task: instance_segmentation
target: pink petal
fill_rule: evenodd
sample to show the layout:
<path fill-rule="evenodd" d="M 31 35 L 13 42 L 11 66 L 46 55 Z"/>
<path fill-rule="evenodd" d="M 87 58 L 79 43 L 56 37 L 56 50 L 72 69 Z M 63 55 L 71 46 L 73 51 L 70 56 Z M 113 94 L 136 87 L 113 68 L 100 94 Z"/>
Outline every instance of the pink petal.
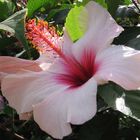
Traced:
<path fill-rule="evenodd" d="M 63 70 L 65 70 L 62 64 L 58 61 L 56 61 L 60 63 L 55 63 L 55 65 L 51 66 L 52 62 L 52 59 L 49 60 L 48 57 L 43 56 L 45 55 L 40 55 L 42 56 L 38 59 L 36 61 L 44 71 L 39 72 L 27 71 L 23 71 L 23 70 L 15 74 L 8 74 L 7 76 L 3 74 L 4 76 L 2 77 L 4 77 L 1 82 L 1 89 L 4 96 L 5 96 L 9 103 L 11 107 L 15 108 L 18 113 L 19 114 L 28 112 L 32 111 L 32 105 L 37 103 L 41 101 L 49 94 L 51 94 L 56 91 L 60 88 L 59 84 L 56 85 L 56 82 L 53 76 L 59 73 L 64 73 L 65 71 Z M 42 65 L 43 63 L 43 67 Z M 48 66 L 48 70 L 47 68 Z"/>
<path fill-rule="evenodd" d="M 32 111 L 32 105 L 33 105 L 40 102 L 40 101 L 44 100 L 44 98 L 50 94 L 54 93 L 53 92 L 62 90 L 59 85 L 56 85 L 54 80 L 52 78 L 50 73 L 50 75 L 45 72 L 25 72 L 27 73 L 12 74 L 7 76 L 3 78 L 1 86 L 1 89 L 3 94 L 6 98 L 8 101 L 10 106 L 14 108 L 15 108 L 18 113 L 19 114 Z"/>
<path fill-rule="evenodd" d="M 70 89 L 71 88 L 66 89 L 62 92 L 58 92 L 49 96 L 47 96 L 45 100 L 42 102 L 34 106 L 33 113 L 35 121 L 39 124 L 40 128 L 55 138 L 57 138 L 61 139 L 65 136 L 71 133 L 70 123 L 73 124 L 82 124 L 90 119 L 95 115 L 96 111 L 96 99 L 97 85 L 94 79 L 95 78 L 92 78 L 80 87 L 78 87 Z"/>
<path fill-rule="evenodd" d="M 70 38 L 69 34 L 67 32 L 65 28 L 64 32 L 64 36 L 63 37 L 64 41 L 62 47 L 64 54 L 68 55 L 66 54 L 71 55 L 72 49 L 71 51 L 73 43 L 71 39 Z"/>
<path fill-rule="evenodd" d="M 21 72 L 23 73 L 28 70 L 28 71 L 32 71 L 37 72 L 47 70 L 51 65 L 54 60 L 54 58 L 51 58 L 46 55 L 40 55 L 40 57 L 36 60 L 27 60 L 14 57 L 4 56 L 0 56 L 0 82 L 4 76 L 5 77 L 8 74 L 13 74 L 19 72 L 17 73 Z"/>
<path fill-rule="evenodd" d="M 25 69 L 23 70 L 37 71 L 41 71 L 41 69 L 35 61 L 27 60 L 22 59 L 13 57 L 5 56 L 0 56 L 0 72 L 9 73 L 15 73 L 19 71 Z"/>
<path fill-rule="evenodd" d="M 112 81 L 118 84 L 124 88 L 128 90 L 134 90 L 140 87 L 140 51 L 135 50 L 131 48 L 123 46 L 117 46 L 113 45 L 113 46 L 103 51 L 97 55 L 96 59 L 96 63 L 100 64 L 99 65 L 99 68 L 95 75 L 96 80 L 101 84 L 107 81 Z"/>
<path fill-rule="evenodd" d="M 41 71 L 41 69 L 38 64 L 38 63 L 34 61 L 21 59 L 13 57 L 5 56 L 0 56 L 0 83 L 1 83 L 2 78 L 8 74 L 16 73 L 20 71 L 26 70 L 35 71 Z"/>
<path fill-rule="evenodd" d="M 89 48 L 95 53 L 107 47 L 109 47 L 115 37 L 117 37 L 123 30 L 123 28 L 119 26 L 107 11 L 107 10 L 100 6 L 100 5 L 93 1 L 90 1 L 85 7 L 85 8 L 82 13 L 81 11 L 81 17 L 80 15 L 79 20 L 85 18 L 85 19 L 88 18 L 88 19 L 84 21 L 87 21 L 87 23 L 84 23 L 83 20 L 79 23 L 83 24 L 82 23 L 86 26 L 87 26 L 87 30 L 83 37 L 76 42 L 72 47 L 73 47 L 73 52 L 75 56 L 78 60 L 81 59 L 82 55 L 81 53 L 86 49 Z M 86 14 L 87 16 L 87 17 L 85 16 Z"/>
<path fill-rule="evenodd" d="M 38 62 L 39 67 L 44 71 L 48 70 L 52 64 L 55 60 L 56 58 L 55 59 L 54 55 L 50 55 L 50 53 L 43 53 L 45 54 L 41 54 L 39 58 L 36 60 L 35 61 L 37 64 Z"/>
<path fill-rule="evenodd" d="M 0 72 L 0 85 L 1 83 L 2 78 L 3 80 L 3 77 L 7 75 L 6 73 L 2 72 Z M 0 86 L 1 88 L 1 84 Z"/>

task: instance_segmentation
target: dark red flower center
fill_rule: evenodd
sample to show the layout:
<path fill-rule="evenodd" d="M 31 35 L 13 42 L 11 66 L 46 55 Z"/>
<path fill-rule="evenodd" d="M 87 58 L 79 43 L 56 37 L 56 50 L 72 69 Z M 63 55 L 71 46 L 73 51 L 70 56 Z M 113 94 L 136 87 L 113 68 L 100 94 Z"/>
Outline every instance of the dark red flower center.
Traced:
<path fill-rule="evenodd" d="M 84 84 L 86 82 L 94 75 L 97 70 L 97 64 L 95 64 L 95 54 L 91 51 L 84 51 L 82 56 L 81 57 L 80 61 L 78 61 L 73 57 L 67 57 L 66 62 L 65 60 L 64 65 L 66 73 L 67 74 L 60 74 L 60 75 L 58 79 L 65 84 L 71 85 L 69 86 L 71 87 L 75 87 L 80 86 Z"/>

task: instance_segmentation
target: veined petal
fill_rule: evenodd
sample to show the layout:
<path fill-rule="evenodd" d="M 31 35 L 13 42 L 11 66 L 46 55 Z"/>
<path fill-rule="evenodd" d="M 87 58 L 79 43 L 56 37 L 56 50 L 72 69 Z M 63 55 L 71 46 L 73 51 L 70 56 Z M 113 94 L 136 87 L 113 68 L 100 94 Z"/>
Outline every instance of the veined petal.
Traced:
<path fill-rule="evenodd" d="M 99 83 L 103 83 L 106 81 L 112 81 L 118 84 L 124 88 L 128 90 L 134 90 L 140 87 L 140 51 L 135 50 L 131 48 L 124 46 L 117 46 L 113 45 L 112 47 L 108 48 L 97 55 L 96 60 L 96 61 L 99 65 L 99 68 L 95 75 L 96 79 L 98 82 Z"/>
<path fill-rule="evenodd" d="M 47 70 L 51 65 L 53 62 L 55 58 L 53 56 L 53 58 L 46 55 L 42 55 L 42 53 L 39 58 L 36 60 L 27 60 L 14 57 L 4 56 L 0 56 L 0 80 L 1 82 L 2 78 L 8 74 L 13 74 L 21 72 L 23 73 L 27 71 L 29 71 L 38 72 Z"/>
<path fill-rule="evenodd" d="M 79 19 L 86 27 L 87 25 L 87 30 L 83 37 L 76 42 L 72 47 L 73 47 L 73 52 L 75 56 L 78 60 L 82 58 L 81 53 L 87 48 L 92 48 L 89 50 L 91 50 L 95 53 L 107 47 L 112 43 L 113 39 L 119 35 L 123 30 L 123 28 L 116 23 L 107 10 L 100 6 L 100 5 L 93 1 L 90 1 L 85 7 L 80 16 Z M 88 18 L 87 22 L 87 24 L 85 24 L 83 18 Z M 85 15 L 89 16 L 87 17 L 85 17 Z M 86 11 L 86 14 L 85 13 Z"/>
<path fill-rule="evenodd" d="M 38 63 L 34 61 L 21 59 L 13 57 L 5 56 L 0 56 L 0 84 L 1 82 L 1 81 L 3 78 L 4 77 L 8 74 L 16 73 L 24 70 L 37 71 L 35 72 L 40 71 L 42 70 Z"/>
<path fill-rule="evenodd" d="M 50 75 L 45 72 L 29 72 L 27 71 L 26 73 L 22 73 L 12 74 L 7 76 L 2 79 L 1 89 L 3 94 L 6 98 L 8 101 L 10 106 L 14 108 L 15 108 L 18 113 L 19 114 L 32 111 L 32 105 L 36 104 L 42 101 L 47 96 L 50 94 L 52 94 L 55 92 L 61 91 L 61 90 L 66 87 L 61 86 L 58 84 L 52 79 L 51 74 Z"/>
<path fill-rule="evenodd" d="M 22 59 L 13 57 L 5 56 L 0 56 L 0 72 L 9 73 L 15 73 L 19 71 L 19 70 L 23 70 L 24 68 L 24 70 L 37 71 L 41 71 L 41 69 L 35 61 L 27 60 Z"/>
<path fill-rule="evenodd" d="M 82 124 L 90 119 L 95 115 L 96 111 L 96 100 L 97 84 L 93 77 L 92 78 L 88 80 L 85 84 L 79 87 L 73 88 L 68 88 L 66 89 L 62 92 L 58 92 L 49 96 L 43 101 L 41 103 L 37 104 L 33 107 L 33 113 L 35 121 L 39 124 L 40 128 L 49 134 L 56 138 L 62 139 L 65 136 L 71 133 L 70 123 L 73 124 Z"/>

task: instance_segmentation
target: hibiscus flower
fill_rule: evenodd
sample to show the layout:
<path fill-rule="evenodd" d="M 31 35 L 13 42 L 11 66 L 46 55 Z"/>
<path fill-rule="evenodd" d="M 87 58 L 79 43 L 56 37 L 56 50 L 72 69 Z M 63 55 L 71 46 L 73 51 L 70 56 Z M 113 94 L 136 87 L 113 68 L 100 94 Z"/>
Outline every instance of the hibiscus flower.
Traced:
<path fill-rule="evenodd" d="M 113 39 L 119 35 L 124 30 L 114 20 L 107 11 L 98 4 L 92 1 L 91 1 L 84 8 L 79 17 L 80 23 L 86 30 L 85 34 L 77 41 L 73 43 L 70 38 L 66 30 L 64 34 L 64 42 L 61 50 L 55 49 L 54 50 L 60 57 L 53 57 L 50 62 L 47 56 L 35 61 L 24 60 L 8 57 L 0 57 L 0 69 L 2 77 L 1 80 L 1 89 L 3 94 L 9 102 L 10 106 L 16 109 L 18 114 L 25 114 L 32 111 L 34 119 L 38 124 L 40 128 L 52 136 L 52 137 L 61 139 L 65 136 L 69 135 L 72 131 L 70 124 L 82 124 L 94 117 L 97 110 L 96 98 L 97 90 L 97 85 L 107 83 L 108 81 L 112 81 L 128 90 L 137 89 L 140 85 L 140 51 L 138 51 L 128 47 L 120 45 L 111 45 Z"/>

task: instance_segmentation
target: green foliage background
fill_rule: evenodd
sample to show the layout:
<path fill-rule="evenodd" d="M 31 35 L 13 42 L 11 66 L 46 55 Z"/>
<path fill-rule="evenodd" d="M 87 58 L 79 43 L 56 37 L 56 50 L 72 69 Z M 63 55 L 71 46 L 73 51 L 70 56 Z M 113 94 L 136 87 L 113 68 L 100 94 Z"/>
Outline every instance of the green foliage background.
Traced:
<path fill-rule="evenodd" d="M 28 2 L 24 1 L 16 0 L 0 0 L 0 56 L 5 55 L 18 57 L 26 59 L 36 59 L 38 56 L 38 52 L 31 47 L 28 43 L 25 37 L 25 23 L 27 19 L 34 18 L 40 18 L 49 22 L 57 27 L 58 31 L 62 34 L 63 27 L 65 26 L 71 37 L 73 41 L 77 40 L 85 33 L 85 29 L 81 27 L 78 17 L 80 12 L 85 4 L 89 2 L 89 0 L 83 0 L 82 2 L 77 0 L 58 0 L 60 1 L 52 0 L 28 0 Z M 64 138 L 64 140 L 135 140 L 139 140 L 140 136 L 140 106 L 139 108 L 140 100 L 140 91 L 127 91 L 123 89 L 114 83 L 110 82 L 111 83 L 98 87 L 98 112 L 94 118 L 88 122 L 80 126 L 73 126 L 73 134 L 69 136 Z M 113 44 L 121 44 L 126 45 L 139 50 L 140 48 L 140 29 L 139 25 L 140 17 L 139 19 L 140 12 L 138 3 L 133 4 L 131 0 L 94 0 L 107 9 L 114 18 L 120 25 L 124 27 L 125 31 L 118 37 L 114 40 Z M 26 140 L 51 140 L 53 139 L 41 130 L 33 120 L 27 121 L 20 121 L 15 111 L 7 105 L 6 100 L 4 108 L 0 113 L 0 140 L 13 140 L 17 139 Z M 117 110 L 116 105 L 116 100 L 119 98 L 123 99 L 126 107 L 129 108 L 130 112 L 129 114 L 122 110 L 121 112 Z M 17 134 L 20 136 L 22 137 L 18 137 Z"/>

